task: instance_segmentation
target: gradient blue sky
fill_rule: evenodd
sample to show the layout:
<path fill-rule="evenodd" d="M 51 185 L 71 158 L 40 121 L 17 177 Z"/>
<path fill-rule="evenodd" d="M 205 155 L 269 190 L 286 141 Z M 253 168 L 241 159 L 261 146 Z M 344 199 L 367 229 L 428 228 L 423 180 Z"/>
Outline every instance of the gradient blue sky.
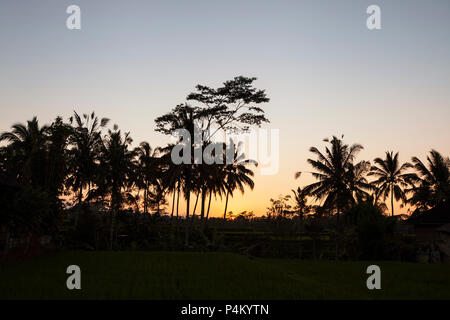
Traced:
<path fill-rule="evenodd" d="M 347 143 L 359 142 L 365 147 L 359 158 L 371 160 L 389 150 L 400 151 L 401 160 L 405 161 L 415 154 L 423 159 L 431 147 L 450 155 L 450 1 L 372 1 L 248 1 L 101 1 L 48 1 L 0 0 L 0 131 L 7 130 L 12 123 L 29 119 L 36 114 L 42 123 L 48 123 L 58 115 L 68 118 L 74 109 L 80 112 L 95 110 L 97 114 L 110 118 L 124 130 L 130 130 L 136 144 L 145 139 L 155 146 L 164 144 L 167 139 L 154 131 L 154 119 L 185 99 L 196 83 L 215 86 L 238 75 L 257 76 L 256 86 L 266 89 L 271 102 L 264 107 L 271 122 L 268 127 L 280 129 L 280 172 L 275 176 L 256 176 L 256 189 L 243 197 L 236 195 L 228 208 L 235 211 L 247 209 L 262 215 L 271 198 L 312 181 L 310 176 L 294 181 L 294 171 L 311 169 L 306 162 L 310 145 L 323 146 L 322 138 L 344 133 Z M 371 31 L 366 28 L 366 9 L 371 3 L 381 6 L 382 30 Z M 66 28 L 66 7 L 74 3 L 81 7 L 82 29 L 71 31 Z M 213 206 L 213 214 L 222 214 L 222 203 Z"/>

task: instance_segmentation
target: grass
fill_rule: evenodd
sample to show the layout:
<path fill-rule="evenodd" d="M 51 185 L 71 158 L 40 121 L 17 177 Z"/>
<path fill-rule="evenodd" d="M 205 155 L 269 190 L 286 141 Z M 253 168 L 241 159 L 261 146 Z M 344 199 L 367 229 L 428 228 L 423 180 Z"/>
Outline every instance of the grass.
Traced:
<path fill-rule="evenodd" d="M 309 261 L 250 258 L 230 253 L 137 252 L 65 252 L 16 263 L 0 264 L 0 299 L 450 299 L 450 265 L 436 265 L 390 262 L 355 262 Z M 382 270 L 381 281 L 382 290 L 367 290 L 366 285 L 366 267 L 371 264 L 378 264 Z M 82 290 L 67 290 L 66 285 L 66 267 L 71 264 L 80 265 Z"/>

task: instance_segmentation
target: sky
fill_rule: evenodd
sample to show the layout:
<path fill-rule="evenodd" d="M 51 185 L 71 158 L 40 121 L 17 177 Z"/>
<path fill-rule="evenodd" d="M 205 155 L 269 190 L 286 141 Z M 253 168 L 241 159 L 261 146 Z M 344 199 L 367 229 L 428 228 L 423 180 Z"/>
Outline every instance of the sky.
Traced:
<path fill-rule="evenodd" d="M 370 160 L 383 156 L 386 150 L 400 151 L 400 161 L 408 161 L 413 155 L 425 160 L 427 153 L 433 148 L 445 155 L 450 155 L 450 1 L 408 0 L 384 1 L 375 0 L 333 1 L 198 0 L 184 1 L 43 0 L 39 1 L 14 0 L 0 0 L 0 131 L 8 130 L 13 123 L 26 121 L 36 115 L 42 124 L 49 123 L 58 115 L 68 118 L 74 110 L 83 113 L 94 110 L 100 117 L 108 117 L 124 131 L 130 131 L 135 145 L 146 140 L 153 146 L 163 146 L 169 139 L 155 131 L 154 119 L 184 101 L 197 83 L 215 87 L 238 75 L 258 77 L 255 86 L 265 90 L 271 100 L 263 107 L 270 121 L 266 128 L 280 130 L 279 172 L 275 175 L 262 175 L 256 170 L 255 189 L 242 195 L 236 193 L 227 207 L 236 213 L 245 210 L 261 215 L 265 213 L 271 197 L 291 193 L 291 189 L 313 182 L 313 178 L 307 174 L 295 181 L 294 172 L 312 170 L 307 162 L 310 146 L 325 147 L 324 138 L 344 134 L 345 143 L 361 143 L 364 147 L 357 160 Z M 69 30 L 66 26 L 66 8 L 73 3 L 81 8 L 81 30 Z M 369 30 L 366 25 L 367 6 L 377 4 L 381 10 L 381 30 Z M 223 215 L 224 200 L 212 203 L 211 216 Z"/>

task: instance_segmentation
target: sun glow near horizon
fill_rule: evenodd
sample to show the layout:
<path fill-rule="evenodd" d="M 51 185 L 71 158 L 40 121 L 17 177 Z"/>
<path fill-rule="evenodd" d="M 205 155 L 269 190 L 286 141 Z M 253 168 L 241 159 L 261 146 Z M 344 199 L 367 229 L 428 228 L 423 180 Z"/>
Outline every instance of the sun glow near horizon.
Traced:
<path fill-rule="evenodd" d="M 145 1 L 96 1 L 78 0 L 83 19 L 81 30 L 67 30 L 65 25 L 67 2 L 44 1 L 39 3 L 5 0 L 0 6 L 0 42 L 9 44 L 0 50 L 0 107 L 3 111 L 0 120 L 0 131 L 7 131 L 13 123 L 26 121 L 36 115 L 41 124 L 50 123 L 58 114 L 67 119 L 75 109 L 81 113 L 93 111 L 101 117 L 108 117 L 125 132 L 130 131 L 136 147 L 141 141 L 148 141 L 153 147 L 165 145 L 169 138 L 155 131 L 154 119 L 182 103 L 198 83 L 214 87 L 237 75 L 256 76 L 255 88 L 265 89 L 270 101 L 263 106 L 270 123 L 265 128 L 280 130 L 279 170 L 275 175 L 263 175 L 255 168 L 255 187 L 253 191 L 246 188 L 244 196 L 238 191 L 230 198 L 227 211 L 252 211 L 257 215 L 265 214 L 271 198 L 288 194 L 298 186 L 304 186 L 315 181 L 309 174 L 294 180 L 295 171 L 312 171 L 306 160 L 311 157 L 310 147 L 324 148 L 323 138 L 344 134 L 346 144 L 359 143 L 365 146 L 356 159 L 372 161 L 389 150 L 398 151 L 402 163 L 416 156 L 425 161 L 428 152 L 433 148 L 445 155 L 450 155 L 450 92 L 447 87 L 450 82 L 450 43 L 445 32 L 450 29 L 450 9 L 448 1 L 435 1 L 432 5 L 419 1 L 378 1 L 383 13 L 383 27 L 379 30 L 368 30 L 366 24 L 368 1 L 321 1 L 285 2 L 281 5 L 273 1 L 179 2 L 172 3 Z M 223 216 L 224 200 L 219 197 L 211 202 L 211 216 Z M 406 209 L 396 203 L 395 213 L 406 213 Z M 180 200 L 180 210 L 184 211 L 185 202 Z"/>

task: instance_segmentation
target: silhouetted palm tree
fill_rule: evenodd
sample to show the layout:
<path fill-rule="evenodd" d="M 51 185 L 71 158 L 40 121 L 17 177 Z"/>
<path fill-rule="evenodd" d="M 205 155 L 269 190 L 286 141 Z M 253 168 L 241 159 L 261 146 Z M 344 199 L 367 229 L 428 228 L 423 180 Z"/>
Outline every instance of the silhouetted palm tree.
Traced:
<path fill-rule="evenodd" d="M 13 157 L 11 160 L 11 166 L 14 167 L 14 173 L 17 174 L 16 178 L 23 183 L 39 184 L 38 176 L 42 173 L 43 163 L 46 155 L 43 155 L 45 140 L 45 131 L 49 128 L 46 126 L 40 127 L 37 119 L 36 117 L 24 124 L 17 123 L 12 126 L 12 130 L 8 132 L 3 132 L 0 136 L 0 142 L 5 141 L 9 143 L 7 147 L 12 151 L 8 154 Z"/>
<path fill-rule="evenodd" d="M 163 176 L 157 175 L 157 176 L 153 184 L 152 192 L 150 193 L 149 194 L 149 201 L 150 207 L 154 210 L 156 215 L 160 215 L 162 210 L 164 209 L 166 204 L 167 204 L 165 197 L 166 197 L 167 189 L 164 181 Z"/>
<path fill-rule="evenodd" d="M 303 188 L 302 190 L 299 186 L 296 190 L 291 190 L 294 195 L 293 199 L 295 204 L 295 209 L 298 214 L 301 218 L 308 212 L 310 208 L 311 207 L 307 205 L 307 194 Z"/>
<path fill-rule="evenodd" d="M 206 220 L 209 215 L 210 204 L 213 196 L 220 196 L 226 193 L 225 180 L 225 163 L 217 163 L 211 164 L 203 163 L 194 166 L 197 175 L 196 180 L 198 189 L 201 193 L 201 208 L 200 217 L 203 222 L 206 216 Z M 221 151 L 218 157 L 224 158 L 223 149 L 224 151 L 224 143 L 216 143 Z M 214 148 L 212 152 L 212 157 L 216 159 L 216 149 Z M 202 150 L 204 150 L 206 146 L 209 142 L 205 140 Z M 206 206 L 206 200 L 209 197 L 208 209 Z"/>
<path fill-rule="evenodd" d="M 391 215 L 394 216 L 394 197 L 397 201 L 399 200 L 406 201 L 406 197 L 403 188 L 407 187 L 407 180 L 408 174 L 403 172 L 412 166 L 408 163 L 400 164 L 398 160 L 398 152 L 394 155 L 392 151 L 386 153 L 385 159 L 378 158 L 374 159 L 375 165 L 371 167 L 369 174 L 375 176 L 377 179 L 371 183 L 378 188 L 379 194 L 376 196 L 382 196 L 384 201 L 390 194 L 391 200 Z"/>
<path fill-rule="evenodd" d="M 208 207 L 206 213 L 206 220 L 208 220 L 210 211 L 211 205 L 212 196 L 214 195 L 215 199 L 217 196 L 222 197 L 222 195 L 226 193 L 226 183 L 225 185 L 226 174 L 224 170 L 225 166 L 224 164 L 214 164 L 209 166 L 209 177 L 207 181 L 208 188 L 209 194 Z"/>
<path fill-rule="evenodd" d="M 186 200 L 186 217 L 189 218 L 190 206 L 190 195 L 193 187 L 192 183 L 193 169 L 194 141 L 194 129 L 199 116 L 198 113 L 198 108 L 192 107 L 186 104 L 179 104 L 171 112 L 155 119 L 156 127 L 157 125 L 156 131 L 160 132 L 164 134 L 175 135 L 179 129 L 186 130 L 189 134 L 191 139 L 187 142 L 189 145 L 191 155 L 189 164 L 170 165 L 171 170 L 169 173 L 170 178 L 167 182 L 169 183 L 168 188 L 173 192 L 178 192 L 178 199 L 179 197 L 179 191 L 183 188 Z M 167 148 L 168 152 L 166 163 L 172 162 L 169 151 L 171 151 L 174 146 L 170 144 Z M 175 193 L 172 207 L 174 209 Z"/>
<path fill-rule="evenodd" d="M 259 164 L 255 161 L 250 159 L 245 159 L 245 154 L 240 152 L 241 144 L 238 144 L 235 148 L 235 144 L 230 141 L 230 144 L 234 150 L 233 151 L 233 163 L 228 163 L 223 166 L 226 195 L 225 198 L 226 198 L 224 212 L 224 222 L 226 219 L 228 200 L 230 195 L 233 196 L 234 189 L 238 189 L 243 195 L 245 191 L 245 186 L 249 186 L 252 191 L 254 187 L 254 182 L 252 178 L 254 176 L 254 172 L 246 167 L 246 165 L 253 164 L 256 166 Z"/>
<path fill-rule="evenodd" d="M 173 222 L 173 218 L 176 207 L 176 203 L 179 202 L 179 192 L 184 179 L 183 174 L 183 165 L 173 163 L 171 156 L 172 151 L 175 145 L 171 144 L 161 149 L 162 155 L 159 160 L 159 171 L 158 176 L 160 176 L 162 181 L 165 192 L 172 193 L 171 218 L 171 222 Z"/>
<path fill-rule="evenodd" d="M 58 197 L 64 190 L 64 185 L 66 178 L 69 173 L 68 160 L 68 146 L 69 140 L 72 130 L 71 126 L 63 122 L 62 117 L 57 117 L 53 123 L 48 128 L 46 131 L 47 149 L 45 172 L 45 183 L 46 187 L 54 198 Z"/>
<path fill-rule="evenodd" d="M 144 213 L 148 213 L 149 195 L 151 191 L 151 187 L 156 181 L 159 171 L 159 157 L 160 149 L 158 148 L 153 149 L 148 142 L 142 142 L 134 151 L 137 157 L 137 166 L 136 183 L 139 189 L 144 191 Z"/>
<path fill-rule="evenodd" d="M 90 192 L 89 197 L 109 197 L 111 214 L 110 235 L 110 249 L 112 248 L 114 224 L 115 217 L 127 196 L 123 191 L 130 183 L 129 177 L 133 174 L 133 160 L 135 156 L 134 152 L 129 150 L 132 140 L 128 133 L 122 134 L 118 127 L 114 125 L 114 131 L 108 130 L 108 134 L 105 139 L 102 145 L 100 159 L 101 162 L 96 175 L 96 188 Z"/>
<path fill-rule="evenodd" d="M 412 161 L 413 165 L 418 174 L 419 175 L 411 175 L 408 177 L 409 181 L 412 186 L 408 191 L 412 193 L 412 195 L 408 202 L 421 209 L 427 209 L 443 203 L 450 203 L 450 161 L 449 157 L 445 157 L 435 150 L 431 150 L 429 156 L 427 156 L 428 167 L 419 159 L 413 156 Z"/>
<path fill-rule="evenodd" d="M 369 197 L 369 191 L 374 191 L 374 186 L 367 181 L 366 177 L 370 171 L 371 165 L 369 161 L 361 161 L 356 164 L 352 165 L 352 169 L 349 173 L 350 176 L 349 181 L 349 187 L 355 201 L 359 198 L 365 198 Z"/>
<path fill-rule="evenodd" d="M 334 136 L 331 141 L 327 139 L 323 140 L 330 143 L 330 147 L 325 147 L 325 153 L 320 152 L 316 147 L 311 147 L 310 151 L 317 156 L 317 160 L 311 159 L 306 160 L 316 171 L 311 174 L 320 181 L 311 184 L 305 187 L 304 191 L 317 199 L 325 199 L 323 207 L 336 210 L 336 218 L 339 222 L 339 216 L 343 208 L 354 202 L 353 193 L 361 193 L 366 186 L 365 182 L 360 180 L 355 180 L 354 164 L 353 164 L 356 154 L 364 148 L 358 144 L 354 144 L 350 146 L 344 144 L 342 140 Z M 300 175 L 297 172 L 296 176 Z"/>
<path fill-rule="evenodd" d="M 300 231 L 299 253 L 299 257 L 301 260 L 302 256 L 302 240 L 301 236 L 302 236 L 304 215 L 310 211 L 311 207 L 307 205 L 307 194 L 304 190 L 299 187 L 295 190 L 292 190 L 294 196 L 293 201 L 294 199 L 295 206 L 294 208 L 297 213 L 299 220 L 300 218 L 300 223 L 299 230 L 297 230 L 297 223 L 295 223 L 295 232 Z"/>
<path fill-rule="evenodd" d="M 81 204 L 83 199 L 83 189 L 86 187 L 90 188 L 97 169 L 97 163 L 102 143 L 101 133 L 101 129 L 107 125 L 110 119 L 105 118 L 99 119 L 93 111 L 90 115 L 84 113 L 81 117 L 76 111 L 73 116 L 68 119 L 72 125 L 75 122 L 70 139 L 71 147 L 69 151 L 71 158 L 70 166 L 72 169 L 71 175 L 67 182 L 68 186 L 72 188 L 78 195 L 78 204 Z"/>
<path fill-rule="evenodd" d="M 203 222 L 205 217 L 206 205 L 206 199 L 212 185 L 211 182 L 213 176 L 212 172 L 214 168 L 213 166 L 205 164 L 196 165 L 196 167 L 199 179 L 197 181 L 197 187 L 200 193 L 200 217 Z"/>

